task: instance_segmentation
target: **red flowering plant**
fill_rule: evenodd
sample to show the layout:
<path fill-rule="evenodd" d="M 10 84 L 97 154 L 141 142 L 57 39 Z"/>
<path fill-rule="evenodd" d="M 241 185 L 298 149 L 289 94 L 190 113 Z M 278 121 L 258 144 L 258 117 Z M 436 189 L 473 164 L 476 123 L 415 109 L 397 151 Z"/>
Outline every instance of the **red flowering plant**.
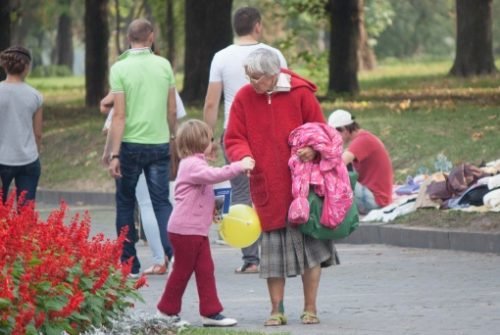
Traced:
<path fill-rule="evenodd" d="M 133 300 L 143 300 L 136 289 L 145 284 L 145 278 L 141 278 L 136 282 L 127 279 L 131 269 L 131 262 L 120 264 L 119 259 L 125 235 L 125 231 L 115 240 L 106 239 L 101 233 L 90 238 L 90 217 L 87 212 L 83 216 L 75 215 L 69 223 L 65 224 L 67 207 L 63 202 L 58 209 L 52 211 L 46 221 L 41 220 L 32 203 L 16 209 L 15 196 L 10 196 L 5 204 L 0 203 L 0 334 L 55 334 L 59 335 L 65 331 L 69 334 L 78 334 L 93 326 L 105 326 L 121 316 L 128 308 L 133 306 Z"/>

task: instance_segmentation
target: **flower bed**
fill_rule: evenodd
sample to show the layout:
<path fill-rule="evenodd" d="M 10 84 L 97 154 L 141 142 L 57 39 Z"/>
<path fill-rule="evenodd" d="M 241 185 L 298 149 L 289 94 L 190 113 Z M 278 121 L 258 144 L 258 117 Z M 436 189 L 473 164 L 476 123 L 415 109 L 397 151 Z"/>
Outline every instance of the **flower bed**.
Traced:
<path fill-rule="evenodd" d="M 94 326 L 105 326 L 121 316 L 126 309 L 133 306 L 133 300 L 143 300 L 136 289 L 145 284 L 145 276 L 136 281 L 126 280 L 131 268 L 131 262 L 119 264 L 121 246 L 125 238 L 123 231 L 117 240 L 106 239 L 101 233 L 90 239 L 90 218 L 88 214 L 74 216 L 69 223 L 65 224 L 67 207 L 63 202 L 60 208 L 51 212 L 46 221 L 41 220 L 33 205 L 26 205 L 19 209 L 16 208 L 14 196 L 10 196 L 6 204 L 0 204 L 0 334 L 34 334 L 59 335 L 64 332 L 71 334 L 78 334 Z"/>

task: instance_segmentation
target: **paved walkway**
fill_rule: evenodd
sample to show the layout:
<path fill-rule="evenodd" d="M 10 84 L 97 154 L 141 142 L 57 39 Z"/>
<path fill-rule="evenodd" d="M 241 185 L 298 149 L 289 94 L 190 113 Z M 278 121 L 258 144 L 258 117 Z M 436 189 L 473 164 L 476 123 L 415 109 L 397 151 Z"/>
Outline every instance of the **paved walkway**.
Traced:
<path fill-rule="evenodd" d="M 287 281 L 285 307 L 290 322 L 287 326 L 276 328 L 266 328 L 262 326 L 269 312 L 268 296 L 265 282 L 256 275 L 237 275 L 232 272 L 240 263 L 240 251 L 228 246 L 213 244 L 213 255 L 215 260 L 218 291 L 227 316 L 234 317 L 239 320 L 236 330 L 254 330 L 266 333 L 287 332 L 291 334 L 338 334 L 353 335 L 390 334 L 489 335 L 499 334 L 500 324 L 500 255 L 487 253 L 471 253 L 459 251 L 403 248 L 369 244 L 361 245 L 339 244 L 338 248 L 342 265 L 323 270 L 318 300 L 319 316 L 322 322 L 318 325 L 308 326 L 301 325 L 299 319 L 303 303 L 300 278 L 292 278 Z M 149 286 L 140 290 L 147 303 L 137 303 L 134 311 L 138 313 L 154 313 L 157 300 L 164 287 L 166 276 L 149 277 Z M 90 207 L 94 232 L 103 232 L 109 236 L 114 236 L 114 210 L 110 207 Z M 196 288 L 192 279 L 186 292 L 181 316 L 196 326 L 201 326 L 198 308 Z M 138 242 L 138 249 L 143 268 L 151 265 L 148 247 Z"/>

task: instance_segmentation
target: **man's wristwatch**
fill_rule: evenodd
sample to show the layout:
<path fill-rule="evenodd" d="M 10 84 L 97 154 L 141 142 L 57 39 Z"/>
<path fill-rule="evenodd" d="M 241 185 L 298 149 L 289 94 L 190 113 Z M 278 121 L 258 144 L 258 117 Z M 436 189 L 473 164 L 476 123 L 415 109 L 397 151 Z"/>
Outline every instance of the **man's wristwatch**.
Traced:
<path fill-rule="evenodd" d="M 115 159 L 119 159 L 119 155 L 115 154 L 112 154 L 111 152 L 109 160 L 111 161 L 111 160 Z"/>

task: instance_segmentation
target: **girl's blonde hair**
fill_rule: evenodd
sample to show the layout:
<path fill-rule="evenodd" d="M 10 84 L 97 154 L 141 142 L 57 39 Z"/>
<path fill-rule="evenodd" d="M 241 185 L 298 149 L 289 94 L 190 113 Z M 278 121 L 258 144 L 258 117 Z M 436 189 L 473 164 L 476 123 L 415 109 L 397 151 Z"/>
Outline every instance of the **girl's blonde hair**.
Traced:
<path fill-rule="evenodd" d="M 212 131 L 209 126 L 205 122 L 195 119 L 191 119 L 182 123 L 178 128 L 175 141 L 178 155 L 181 159 L 197 153 L 203 153 L 209 145 L 212 139 Z"/>

